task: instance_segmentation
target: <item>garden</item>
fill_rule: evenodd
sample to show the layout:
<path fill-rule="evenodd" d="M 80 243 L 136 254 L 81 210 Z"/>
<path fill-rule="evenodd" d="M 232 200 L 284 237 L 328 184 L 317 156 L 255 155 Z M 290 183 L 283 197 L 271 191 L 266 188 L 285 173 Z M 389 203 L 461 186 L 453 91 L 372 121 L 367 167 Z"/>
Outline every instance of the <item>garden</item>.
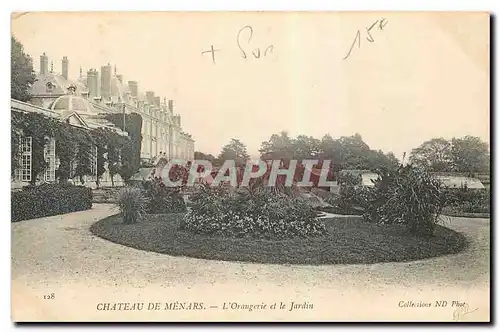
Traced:
<path fill-rule="evenodd" d="M 370 208 L 377 199 L 375 197 L 381 194 L 380 190 L 381 186 L 369 187 L 362 185 L 361 173 L 351 172 L 345 172 L 339 175 L 338 183 L 339 185 L 339 192 L 330 194 L 324 199 L 331 206 L 322 208 L 323 211 L 333 213 L 345 215 L 362 215 L 370 211 Z M 439 196 L 439 201 L 442 207 L 441 213 L 446 216 L 463 217 L 490 218 L 490 206 L 491 194 L 489 188 L 483 189 L 472 189 L 465 186 L 454 188 L 446 188 L 440 185 Z M 387 178 L 388 174 L 384 174 L 378 171 L 379 179 Z"/>
<path fill-rule="evenodd" d="M 158 179 L 144 182 L 121 190 L 118 205 L 120 213 L 97 222 L 91 228 L 91 233 L 113 242 L 139 249 L 171 255 L 217 260 L 283 264 L 364 264 L 384 262 L 409 261 L 456 253 L 468 246 L 464 236 L 446 227 L 446 222 L 451 222 L 450 218 L 443 218 L 442 214 L 446 201 L 443 197 L 445 190 L 427 171 L 409 165 L 381 172 L 381 176 L 373 188 L 356 194 L 357 200 L 353 204 L 342 200 L 334 207 L 341 206 L 350 216 L 329 215 L 319 218 L 321 212 L 300 195 L 300 190 L 282 186 L 270 187 L 262 185 L 259 181 L 251 182 L 248 187 L 232 188 L 221 186 L 200 185 L 196 193 L 184 200 L 182 187 L 168 188 Z M 343 200 L 350 189 L 357 190 L 347 178 L 341 187 L 340 196 Z"/>

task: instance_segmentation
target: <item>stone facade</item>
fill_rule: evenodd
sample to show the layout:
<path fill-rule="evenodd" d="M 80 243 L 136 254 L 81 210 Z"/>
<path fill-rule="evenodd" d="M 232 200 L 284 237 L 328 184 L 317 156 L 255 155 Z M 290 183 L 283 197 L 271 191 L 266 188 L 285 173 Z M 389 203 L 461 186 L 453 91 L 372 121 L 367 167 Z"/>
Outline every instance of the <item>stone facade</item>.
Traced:
<path fill-rule="evenodd" d="M 99 71 L 95 69 L 89 69 L 85 74 L 80 69 L 80 76 L 75 80 L 67 78 L 68 69 L 71 64 L 69 59 L 65 56 L 61 61 L 61 67 L 64 73 L 56 73 L 48 69 L 48 56 L 44 53 L 40 58 L 40 66 L 41 70 L 37 75 L 37 79 L 31 90 L 32 98 L 30 103 L 52 110 L 58 103 L 58 98 L 67 95 L 70 88 L 74 88 L 74 95 L 88 101 L 92 109 L 90 113 L 85 115 L 87 119 L 98 118 L 99 113 L 139 113 L 143 119 L 142 133 L 143 139 L 142 144 L 141 159 L 149 160 L 164 152 L 170 159 L 183 159 L 190 160 L 194 159 L 194 140 L 191 135 L 182 131 L 180 115 L 175 113 L 173 100 L 168 100 L 164 97 L 156 96 L 154 91 L 140 92 L 138 82 L 132 80 L 125 83 L 123 75 L 117 74 L 116 67 L 112 68 L 110 64 L 102 66 Z M 64 111 L 60 106 L 58 111 Z"/>
<path fill-rule="evenodd" d="M 113 71 L 110 64 L 101 67 L 100 72 L 95 69 L 88 70 L 85 77 L 80 68 L 80 77 L 75 80 L 68 78 L 68 70 L 71 63 L 67 57 L 62 58 L 62 73 L 53 73 L 53 65 L 49 70 L 48 63 L 48 56 L 44 53 L 40 58 L 40 71 L 37 75 L 36 80 L 30 91 L 32 97 L 29 103 L 25 103 L 15 100 L 11 100 L 11 111 L 18 112 L 38 112 L 84 128 L 91 128 L 108 127 L 123 135 L 128 135 L 122 131 L 123 126 L 113 124 L 104 118 L 111 113 L 127 114 L 136 113 L 142 116 L 142 126 L 141 159 L 146 162 L 162 156 L 172 159 L 194 160 L 194 140 L 191 135 L 182 131 L 180 115 L 175 113 L 173 100 L 168 100 L 155 95 L 153 91 L 148 91 L 144 94 L 140 93 L 137 81 L 129 81 L 124 85 L 123 76 L 116 73 L 116 66 Z M 56 160 L 40 181 L 52 182 L 57 164 Z M 13 188 L 24 186 L 28 181 L 21 176 L 15 176 L 12 184 Z M 111 179 L 107 171 L 100 181 L 102 186 L 111 186 Z M 90 176 L 86 181 L 86 185 L 95 186 L 95 179 Z M 114 185 L 118 186 L 124 184 L 116 174 L 114 180 Z M 29 138 L 24 142 L 26 150 L 29 146 Z M 26 163 L 30 159 L 26 151 Z M 48 152 L 54 150 L 49 147 Z"/>

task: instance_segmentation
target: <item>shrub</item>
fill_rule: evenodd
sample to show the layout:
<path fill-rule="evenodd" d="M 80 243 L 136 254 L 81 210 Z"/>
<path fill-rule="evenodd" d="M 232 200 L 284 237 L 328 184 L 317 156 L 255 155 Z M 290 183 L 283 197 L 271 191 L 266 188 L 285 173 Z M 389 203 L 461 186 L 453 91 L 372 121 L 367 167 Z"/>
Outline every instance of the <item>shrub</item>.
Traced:
<path fill-rule="evenodd" d="M 182 195 L 181 188 L 179 187 L 168 187 L 159 179 L 157 178 L 150 181 L 144 181 L 142 185 L 145 192 L 145 197 L 147 201 L 145 208 L 145 213 L 156 214 L 175 213 L 186 212 L 186 205 Z"/>
<path fill-rule="evenodd" d="M 28 186 L 19 191 L 12 192 L 11 199 L 11 219 L 13 222 L 17 221 L 37 218 L 56 215 L 73 212 L 87 210 L 92 208 L 92 192 L 90 188 L 65 183 L 63 184 L 43 184 L 36 186 Z"/>
<path fill-rule="evenodd" d="M 411 165 L 401 166 L 395 171 L 379 172 L 380 179 L 375 182 L 375 188 L 370 198 L 370 206 L 364 215 L 365 219 L 372 222 L 385 223 L 400 223 L 406 225 L 411 232 L 419 235 L 428 236 L 432 235 L 439 216 L 444 206 L 443 191 L 441 182 L 422 169 L 416 168 Z"/>
<path fill-rule="evenodd" d="M 352 174 L 345 171 L 339 178 L 338 182 L 340 186 L 338 193 L 332 193 L 326 198 L 326 202 L 334 207 L 329 211 L 336 213 L 350 215 L 361 215 L 367 207 L 369 198 L 369 193 L 370 189 L 361 185 L 361 178 L 360 174 Z"/>
<path fill-rule="evenodd" d="M 338 178 L 338 182 L 337 182 L 339 186 L 358 186 L 362 184 L 361 171 L 356 172 L 356 173 L 348 171 L 342 171 L 341 173 L 340 171 Z"/>
<path fill-rule="evenodd" d="M 193 196 L 191 210 L 185 215 L 181 228 L 197 233 L 201 233 L 234 237 L 249 237 L 271 239 L 281 239 L 299 237 L 319 236 L 326 233 L 325 225 L 320 221 L 316 219 L 317 214 L 314 210 L 303 198 L 275 191 L 270 188 L 262 187 L 257 190 L 241 190 L 237 192 L 232 192 L 221 187 L 214 188 L 207 186 L 203 186 L 200 192 Z"/>
<path fill-rule="evenodd" d="M 457 213 L 461 212 L 470 213 L 490 213 L 490 203 L 491 197 L 489 189 L 484 189 L 478 190 L 465 187 L 461 188 L 449 188 L 444 191 L 443 195 L 447 209 Z"/>
<path fill-rule="evenodd" d="M 118 198 L 118 206 L 120 210 L 122 217 L 123 223 L 127 224 L 131 224 L 137 222 L 144 212 L 145 204 L 146 202 L 142 190 L 138 188 L 127 186 L 120 190 Z"/>

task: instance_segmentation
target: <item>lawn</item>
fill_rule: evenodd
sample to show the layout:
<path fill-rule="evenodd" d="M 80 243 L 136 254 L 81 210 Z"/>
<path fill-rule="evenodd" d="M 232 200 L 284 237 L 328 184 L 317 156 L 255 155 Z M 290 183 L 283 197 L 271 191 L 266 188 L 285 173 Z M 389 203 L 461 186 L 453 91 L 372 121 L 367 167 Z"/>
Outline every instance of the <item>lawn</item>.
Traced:
<path fill-rule="evenodd" d="M 437 226 L 433 237 L 425 239 L 409 234 L 402 225 L 381 225 L 366 223 L 359 217 L 349 217 L 324 219 L 329 234 L 320 238 L 296 239 L 277 241 L 243 238 L 233 238 L 213 237 L 179 230 L 178 225 L 183 214 L 164 214 L 162 215 L 148 215 L 139 223 L 128 225 L 123 224 L 119 215 L 112 216 L 97 222 L 90 227 L 92 233 L 107 240 L 133 248 L 176 256 L 185 256 L 213 260 L 284 264 L 306 264 L 310 265 L 333 264 L 361 264 L 409 261 L 456 253 L 464 249 L 467 244 L 465 236 L 443 226 Z"/>

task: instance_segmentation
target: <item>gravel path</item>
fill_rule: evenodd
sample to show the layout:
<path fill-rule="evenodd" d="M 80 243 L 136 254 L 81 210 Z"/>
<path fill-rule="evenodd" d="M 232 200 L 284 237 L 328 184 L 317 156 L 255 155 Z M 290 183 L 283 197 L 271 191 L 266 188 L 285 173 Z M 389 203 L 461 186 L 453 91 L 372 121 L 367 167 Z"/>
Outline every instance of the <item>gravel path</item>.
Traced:
<path fill-rule="evenodd" d="M 314 310 L 268 311 L 264 316 L 272 319 L 355 319 L 430 319 L 445 320 L 454 318 L 451 307 L 444 313 L 445 308 L 403 309 L 397 305 L 401 301 L 425 301 L 433 303 L 437 300 L 461 300 L 481 309 L 466 316 L 472 319 L 488 319 L 489 309 L 490 251 L 490 219 L 451 218 L 448 226 L 466 235 L 470 242 L 468 249 L 462 253 L 410 263 L 390 263 L 366 265 L 300 266 L 222 262 L 170 256 L 137 250 L 112 243 L 94 236 L 89 231 L 89 227 L 96 221 L 116 212 L 109 204 L 94 204 L 94 208 L 87 211 L 20 222 L 12 224 L 12 266 L 13 314 L 16 320 L 50 320 L 54 319 L 75 320 L 138 320 L 228 319 L 262 319 L 262 315 L 239 310 L 225 311 L 220 308 L 223 301 L 251 302 L 274 301 L 311 303 L 316 306 Z M 156 301 L 160 302 L 173 301 L 203 301 L 220 307 L 203 311 L 177 311 L 168 315 L 163 312 L 113 312 L 96 310 L 97 302 Z M 55 293 L 56 300 L 43 300 L 43 295 Z"/>

